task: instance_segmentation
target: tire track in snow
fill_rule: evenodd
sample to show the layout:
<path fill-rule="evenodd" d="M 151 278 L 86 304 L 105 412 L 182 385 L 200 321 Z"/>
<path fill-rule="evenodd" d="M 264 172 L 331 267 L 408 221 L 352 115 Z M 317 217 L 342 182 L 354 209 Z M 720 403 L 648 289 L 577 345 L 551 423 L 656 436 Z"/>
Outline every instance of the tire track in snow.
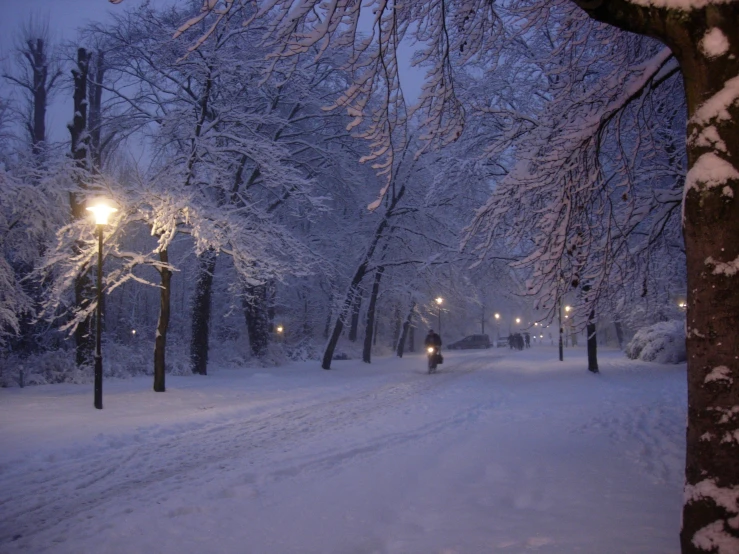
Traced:
<path fill-rule="evenodd" d="M 98 452 L 88 449 L 76 458 L 50 460 L 35 470 L 3 472 L 0 481 L 5 500 L 0 502 L 3 515 L 0 525 L 0 544 L 24 550 L 25 539 L 71 520 L 76 520 L 87 512 L 104 505 L 115 508 L 116 498 L 139 494 L 145 489 L 147 496 L 168 495 L 178 484 L 190 479 L 207 479 L 207 466 L 234 461 L 248 461 L 250 455 L 260 462 L 272 456 L 280 463 L 293 444 L 306 442 L 320 434 L 339 432 L 404 404 L 409 400 L 417 401 L 419 395 L 429 395 L 466 377 L 495 361 L 488 356 L 461 360 L 436 374 L 399 383 L 386 384 L 359 392 L 350 391 L 329 402 L 321 400 L 289 410 L 274 409 L 233 421 L 204 424 L 161 439 L 149 436 L 140 444 L 124 444 L 115 450 L 108 448 Z M 450 420 L 431 423 L 415 431 L 388 435 L 375 443 L 355 446 L 283 467 L 275 474 L 284 476 L 337 463 L 342 460 L 438 432 L 447 426 L 456 424 L 458 417 Z M 465 418 L 476 408 L 467 407 Z"/>

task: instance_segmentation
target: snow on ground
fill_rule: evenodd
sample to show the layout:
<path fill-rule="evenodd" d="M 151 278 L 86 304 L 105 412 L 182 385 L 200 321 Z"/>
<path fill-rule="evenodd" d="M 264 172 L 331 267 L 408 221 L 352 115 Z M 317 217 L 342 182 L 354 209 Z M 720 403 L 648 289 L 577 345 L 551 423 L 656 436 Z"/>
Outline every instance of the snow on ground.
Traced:
<path fill-rule="evenodd" d="M 425 375 L 422 355 L 378 359 L 371 366 L 355 360 L 335 362 L 333 371 L 322 371 L 315 361 L 270 369 L 214 370 L 210 376 L 167 377 L 167 393 L 153 393 L 150 377 L 104 383 L 104 411 L 94 410 L 91 385 L 54 385 L 0 390 L 0 552 L 58 553 L 449 554 L 515 553 L 654 554 L 678 552 L 686 403 L 685 365 L 665 366 L 626 359 L 620 351 L 600 352 L 601 375 L 587 373 L 584 349 L 566 349 L 564 362 L 558 362 L 556 348 L 542 346 L 521 352 L 500 349 L 446 353 L 439 374 Z"/>

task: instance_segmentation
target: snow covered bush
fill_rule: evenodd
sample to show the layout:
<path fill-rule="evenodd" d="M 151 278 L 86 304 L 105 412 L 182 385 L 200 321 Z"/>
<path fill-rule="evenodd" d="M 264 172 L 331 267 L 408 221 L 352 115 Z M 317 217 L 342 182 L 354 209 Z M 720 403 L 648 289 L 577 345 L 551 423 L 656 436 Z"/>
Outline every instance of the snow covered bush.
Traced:
<path fill-rule="evenodd" d="M 660 322 L 640 329 L 626 347 L 626 355 L 631 359 L 639 359 L 645 361 L 652 361 L 660 363 L 679 363 L 686 360 L 685 332 L 684 321 L 680 320 L 670 320 L 672 321 Z"/>
<path fill-rule="evenodd" d="M 21 372 L 24 386 L 63 383 L 73 383 L 80 384 L 92 382 L 92 368 L 78 368 L 75 363 L 73 350 L 53 350 L 27 356 L 22 358 L 17 355 L 9 355 L 0 362 L 0 387 L 10 387 L 19 386 L 21 382 Z"/>

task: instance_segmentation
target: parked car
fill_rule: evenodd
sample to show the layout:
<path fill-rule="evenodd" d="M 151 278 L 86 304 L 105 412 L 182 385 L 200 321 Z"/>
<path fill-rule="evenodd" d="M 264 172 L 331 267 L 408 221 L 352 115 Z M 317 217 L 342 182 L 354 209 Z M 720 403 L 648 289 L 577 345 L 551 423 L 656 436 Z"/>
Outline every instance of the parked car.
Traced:
<path fill-rule="evenodd" d="M 447 346 L 448 349 L 464 349 L 487 348 L 491 348 L 491 343 L 488 334 L 477 334 L 468 336 Z"/>

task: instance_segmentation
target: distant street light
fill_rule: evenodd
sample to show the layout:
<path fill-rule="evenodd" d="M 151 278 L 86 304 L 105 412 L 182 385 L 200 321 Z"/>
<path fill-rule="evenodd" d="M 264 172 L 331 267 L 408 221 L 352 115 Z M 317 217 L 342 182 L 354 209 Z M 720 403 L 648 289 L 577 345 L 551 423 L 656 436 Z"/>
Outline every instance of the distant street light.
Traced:
<path fill-rule="evenodd" d="M 284 330 L 284 329 L 282 325 L 278 325 L 276 328 L 276 332 L 281 334 Z"/>
<path fill-rule="evenodd" d="M 438 296 L 435 300 L 438 306 L 438 318 L 439 336 L 441 336 L 441 332 L 442 328 L 441 323 L 441 305 L 443 302 L 443 298 Z"/>
<path fill-rule="evenodd" d="M 496 321 L 496 348 L 498 347 L 499 335 L 499 330 L 500 314 L 495 312 L 494 317 Z"/>
<path fill-rule="evenodd" d="M 102 199 L 97 199 L 86 209 L 93 213 L 95 221 L 98 240 L 97 292 L 96 293 L 97 298 L 96 317 L 96 350 L 94 360 L 94 407 L 98 409 L 102 409 L 102 387 L 103 375 L 101 345 L 102 317 L 102 274 L 103 260 L 102 256 L 103 242 L 103 228 L 108 222 L 108 216 L 118 210 L 111 206 L 109 201 Z"/>
<path fill-rule="evenodd" d="M 680 301 L 678 304 L 678 307 L 681 309 L 686 309 L 687 305 L 688 304 L 684 301 Z"/>

